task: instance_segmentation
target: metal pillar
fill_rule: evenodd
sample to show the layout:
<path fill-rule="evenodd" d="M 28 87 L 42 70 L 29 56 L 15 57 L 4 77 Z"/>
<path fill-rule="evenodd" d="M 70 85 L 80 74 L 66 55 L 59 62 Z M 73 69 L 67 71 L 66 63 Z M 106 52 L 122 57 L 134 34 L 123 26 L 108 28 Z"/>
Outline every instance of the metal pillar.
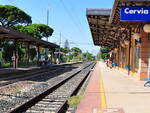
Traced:
<path fill-rule="evenodd" d="M 130 73 L 130 68 L 131 70 L 130 61 L 130 55 L 131 43 L 132 33 L 130 32 L 132 32 L 130 27 L 129 33 L 130 31 L 129 36 L 129 52 L 128 56 L 129 54 L 128 59 L 128 67 L 129 65 L 128 69 L 129 67 L 128 72 L 128 76 Z"/>
<path fill-rule="evenodd" d="M 17 43 L 15 39 L 14 43 L 14 47 L 13 56 L 13 68 L 15 68 L 15 70 L 18 66 L 18 56 Z"/>
<path fill-rule="evenodd" d="M 54 52 L 55 52 L 55 49 L 52 49 L 52 59 L 53 63 L 56 63 L 56 56 Z"/>
<path fill-rule="evenodd" d="M 30 43 L 27 43 L 27 64 L 29 67 L 30 55 Z"/>
<path fill-rule="evenodd" d="M 40 56 L 40 50 L 39 46 L 37 46 L 37 50 L 38 60 L 38 64 L 39 66 Z"/>

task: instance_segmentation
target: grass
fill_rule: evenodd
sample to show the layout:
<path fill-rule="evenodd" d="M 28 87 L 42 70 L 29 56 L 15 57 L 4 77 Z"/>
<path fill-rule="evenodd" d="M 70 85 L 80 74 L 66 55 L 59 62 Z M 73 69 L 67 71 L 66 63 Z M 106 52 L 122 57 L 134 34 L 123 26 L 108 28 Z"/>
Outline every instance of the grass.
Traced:
<path fill-rule="evenodd" d="M 16 90 L 17 95 L 18 94 L 21 94 L 23 92 L 20 90 Z"/>
<path fill-rule="evenodd" d="M 4 68 L 10 67 L 11 64 L 9 63 L 5 63 L 1 66 Z"/>
<path fill-rule="evenodd" d="M 81 97 L 82 96 L 73 96 L 69 98 L 67 102 L 69 106 L 76 106 L 80 103 Z"/>

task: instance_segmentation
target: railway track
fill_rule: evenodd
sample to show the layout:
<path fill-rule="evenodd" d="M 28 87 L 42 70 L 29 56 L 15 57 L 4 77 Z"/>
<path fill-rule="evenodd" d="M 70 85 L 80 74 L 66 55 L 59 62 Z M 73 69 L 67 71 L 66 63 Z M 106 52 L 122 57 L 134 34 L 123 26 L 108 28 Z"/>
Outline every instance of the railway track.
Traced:
<path fill-rule="evenodd" d="M 68 77 L 56 83 L 52 86 L 43 92 L 36 96 L 32 98 L 15 108 L 8 112 L 11 113 L 61 113 L 65 112 L 65 111 L 67 107 L 67 101 L 69 97 L 76 94 L 83 83 L 88 76 L 88 75 L 90 71 L 93 67 L 96 64 L 94 63 L 91 63 L 87 64 L 81 69 L 77 71 Z"/>
<path fill-rule="evenodd" d="M 54 72 L 63 70 L 67 67 L 75 64 L 79 64 L 78 63 L 75 63 L 71 64 L 67 64 L 55 66 L 46 68 L 47 69 L 40 69 L 39 71 L 27 73 L 22 75 L 10 77 L 5 78 L 1 78 L 0 81 L 0 87 L 8 85 L 22 80 L 33 80 L 37 79 L 38 81 L 38 78 L 43 78 L 43 76 L 49 74 L 47 73 Z"/>

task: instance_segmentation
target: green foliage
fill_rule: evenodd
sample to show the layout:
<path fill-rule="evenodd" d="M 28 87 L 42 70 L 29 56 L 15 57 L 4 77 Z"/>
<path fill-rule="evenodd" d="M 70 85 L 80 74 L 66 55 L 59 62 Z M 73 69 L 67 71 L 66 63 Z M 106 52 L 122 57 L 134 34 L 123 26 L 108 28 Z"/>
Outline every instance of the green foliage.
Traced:
<path fill-rule="evenodd" d="M 60 51 L 64 53 L 66 53 L 70 52 L 70 50 L 66 48 L 60 48 Z"/>
<path fill-rule="evenodd" d="M 101 57 L 104 61 L 105 60 L 109 59 L 109 54 L 107 53 L 101 53 Z"/>
<path fill-rule="evenodd" d="M 87 61 L 91 61 L 95 60 L 95 58 L 92 54 L 87 51 L 86 53 L 83 53 L 83 59 Z"/>
<path fill-rule="evenodd" d="M 81 96 L 73 96 L 69 98 L 67 102 L 69 106 L 77 106 L 80 102 Z"/>
<path fill-rule="evenodd" d="M 1 66 L 4 68 L 6 68 L 10 67 L 10 63 L 5 63 Z"/>
<path fill-rule="evenodd" d="M 98 61 L 99 60 L 101 59 L 101 53 L 98 53 L 96 57 Z"/>
<path fill-rule="evenodd" d="M 37 28 L 35 28 L 32 26 L 28 25 L 28 26 L 17 25 L 12 27 L 12 28 L 16 30 L 24 33 L 30 35 L 34 37 L 41 38 L 40 33 Z"/>
<path fill-rule="evenodd" d="M 16 90 L 17 95 L 18 94 L 21 94 L 23 92 L 20 90 Z"/>
<path fill-rule="evenodd" d="M 82 53 L 81 49 L 77 47 L 74 47 L 70 50 L 72 51 L 74 56 L 76 56 Z"/>
<path fill-rule="evenodd" d="M 48 37 L 51 36 L 54 30 L 48 26 L 43 24 L 33 24 L 25 26 L 18 25 L 11 27 L 14 29 L 24 33 L 32 36 L 40 39 L 44 37 Z"/>
<path fill-rule="evenodd" d="M 15 49 L 15 45 L 12 43 L 6 42 L 4 47 L 3 50 L 2 55 L 3 59 L 7 62 L 11 62 L 12 60 L 13 52 Z M 18 50 L 19 58 L 19 60 L 23 58 L 24 54 L 23 50 L 18 46 L 16 46 Z"/>
<path fill-rule="evenodd" d="M 20 9 L 14 6 L 8 5 L 0 5 L 0 22 L 2 26 L 11 26 L 19 24 L 30 24 L 32 23 L 31 16 L 30 16 Z"/>
<path fill-rule="evenodd" d="M 54 31 L 53 29 L 48 26 L 44 24 L 33 24 L 26 26 L 32 29 L 36 29 L 39 33 L 40 35 L 41 36 L 37 38 L 47 37 L 51 36 Z"/>
<path fill-rule="evenodd" d="M 30 51 L 30 57 L 32 61 L 33 61 L 33 60 L 36 56 L 37 55 L 36 48 L 31 48 Z"/>

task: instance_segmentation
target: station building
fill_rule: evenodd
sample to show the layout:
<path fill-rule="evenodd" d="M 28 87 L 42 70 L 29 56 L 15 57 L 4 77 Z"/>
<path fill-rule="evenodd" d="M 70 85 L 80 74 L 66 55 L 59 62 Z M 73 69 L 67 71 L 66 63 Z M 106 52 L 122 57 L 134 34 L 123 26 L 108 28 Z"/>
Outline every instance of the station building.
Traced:
<path fill-rule="evenodd" d="M 141 80 L 150 76 L 150 23 L 150 0 L 115 0 L 112 9 L 87 9 L 87 18 L 92 36 L 94 44 L 94 45 L 101 46 L 106 46 L 110 48 L 110 53 L 114 55 L 114 59 L 118 65 L 118 69 L 125 72 L 126 73 L 130 76 L 133 76 Z"/>

